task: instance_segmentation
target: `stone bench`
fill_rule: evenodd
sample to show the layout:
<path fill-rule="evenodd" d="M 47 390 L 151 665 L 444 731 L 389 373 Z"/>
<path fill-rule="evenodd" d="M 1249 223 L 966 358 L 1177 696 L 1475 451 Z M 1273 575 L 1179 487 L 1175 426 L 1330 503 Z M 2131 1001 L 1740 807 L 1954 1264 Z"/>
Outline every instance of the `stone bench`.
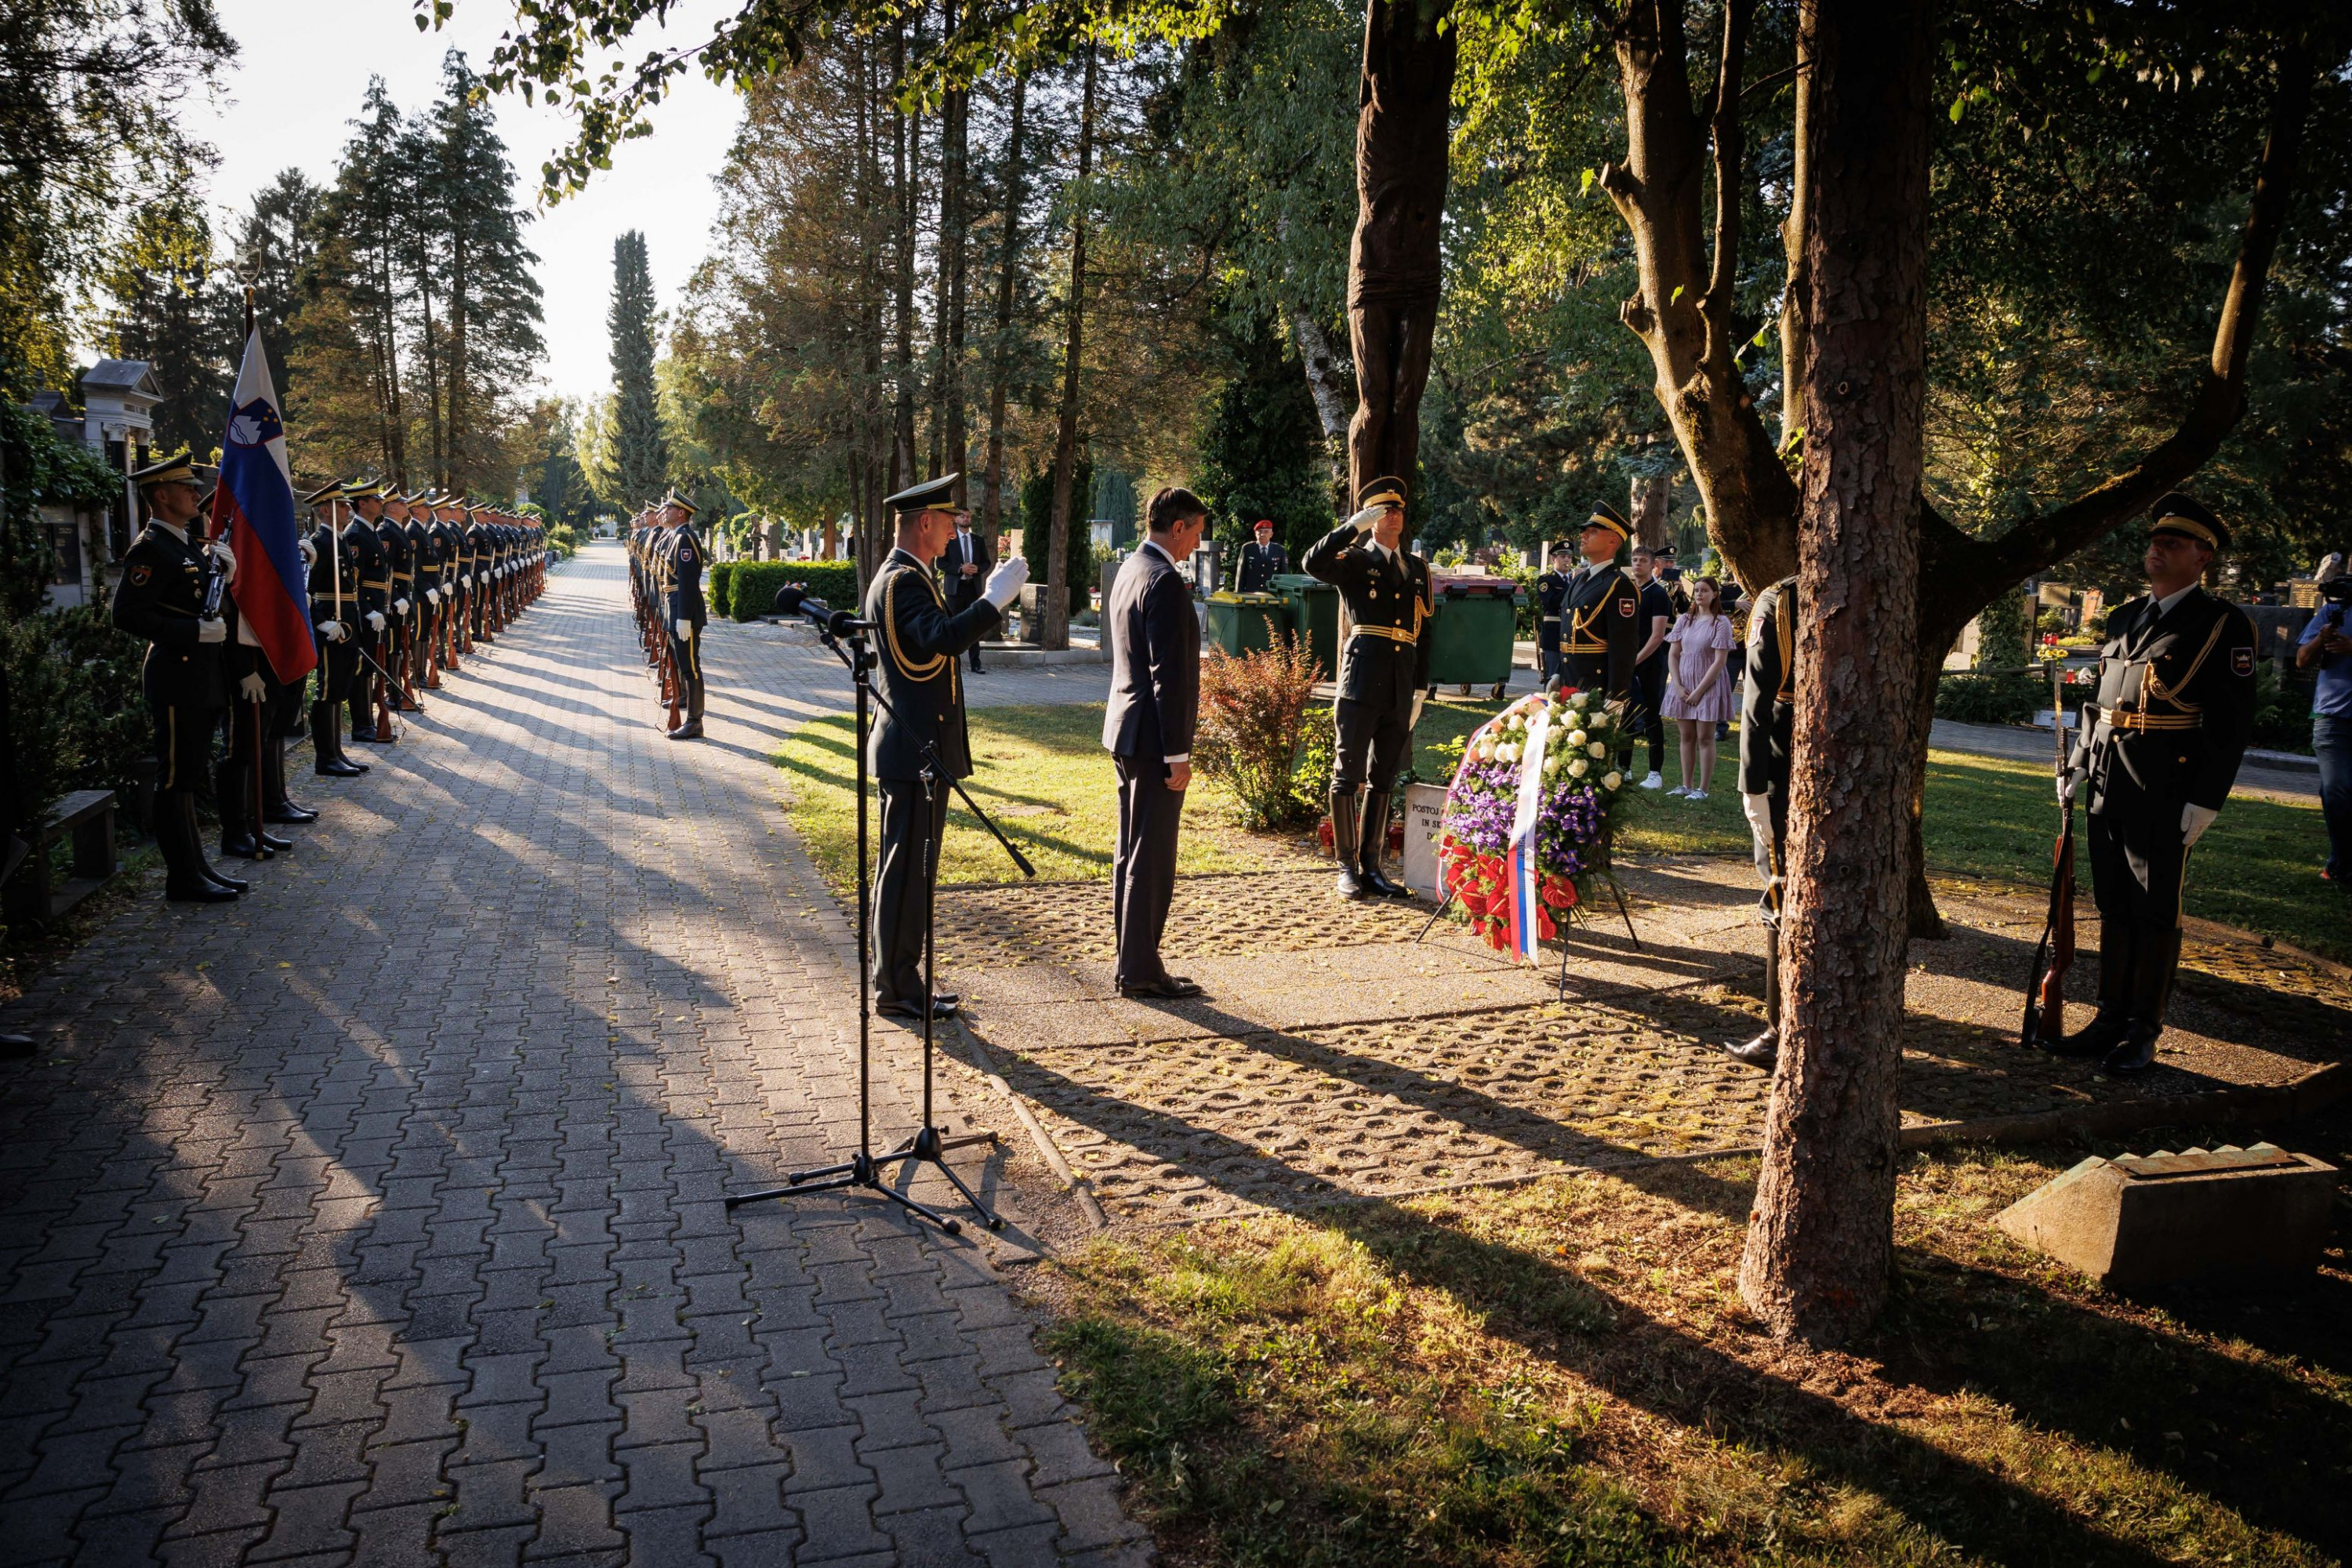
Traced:
<path fill-rule="evenodd" d="M 0 892 L 0 906 L 10 921 L 58 919 L 106 882 L 118 868 L 114 828 L 117 797 L 111 790 L 83 790 L 68 795 L 39 828 L 30 835 L 30 853 Z M 50 886 L 49 847 L 58 838 L 70 834 L 73 847 L 72 874 L 60 888 Z"/>

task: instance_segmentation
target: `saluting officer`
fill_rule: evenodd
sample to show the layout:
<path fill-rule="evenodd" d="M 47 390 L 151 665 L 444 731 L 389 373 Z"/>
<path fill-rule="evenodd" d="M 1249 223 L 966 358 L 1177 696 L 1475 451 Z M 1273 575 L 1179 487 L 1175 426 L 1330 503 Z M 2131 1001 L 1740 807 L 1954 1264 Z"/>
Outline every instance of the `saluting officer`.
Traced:
<path fill-rule="evenodd" d="M 226 699 L 220 656 L 229 631 L 218 610 L 234 559 L 225 545 L 205 545 L 195 526 L 209 484 L 184 449 L 131 475 L 150 519 L 124 556 L 111 611 L 113 625 L 150 643 L 142 668 L 142 689 L 152 721 L 158 771 L 152 806 L 154 834 L 167 868 L 166 897 L 173 901 L 216 902 L 235 898 L 247 884 L 215 873 L 205 860 L 195 815 L 195 788 L 210 760 L 211 740 Z M 216 576 L 225 585 L 214 595 Z"/>
<path fill-rule="evenodd" d="M 666 552 L 666 591 L 661 606 L 664 635 L 669 638 L 669 652 L 686 715 L 684 724 L 667 733 L 670 740 L 699 738 L 703 732 L 705 689 L 699 652 L 700 637 L 708 623 L 702 580 L 706 553 L 692 523 L 697 509 L 673 489 L 663 503 L 662 522 L 672 531 Z"/>
<path fill-rule="evenodd" d="M 1734 1059 L 1769 1071 L 1776 1065 L 1780 1021 L 1780 960 L 1796 675 L 1797 580 L 1792 574 L 1767 587 L 1755 600 L 1748 622 L 1747 647 L 1748 681 L 1743 700 L 1739 741 L 1740 787 L 1743 808 L 1750 826 L 1756 864 L 1765 884 L 1759 916 L 1765 928 L 1764 982 L 1767 1029 L 1748 1041 L 1725 1047 Z"/>
<path fill-rule="evenodd" d="M 320 776 L 352 777 L 367 772 L 367 765 L 349 759 L 341 747 L 341 720 L 358 664 L 357 632 L 360 628 L 360 563 L 343 543 L 349 505 L 341 483 L 331 483 L 305 497 L 316 518 L 310 542 L 313 550 L 309 580 L 310 616 L 319 659 L 317 696 L 308 710 L 314 753 L 314 772 Z"/>
<path fill-rule="evenodd" d="M 1241 595 L 1270 592 L 1273 578 L 1290 571 L 1287 556 L 1284 547 L 1274 542 L 1274 525 L 1270 520 L 1261 520 L 1255 525 L 1253 542 L 1243 546 L 1237 568 L 1236 589 Z"/>
<path fill-rule="evenodd" d="M 1565 545 L 1552 545 L 1548 553 L 1548 569 L 1536 579 L 1537 617 L 1537 641 L 1539 679 L 1547 680 L 1561 674 L 1563 668 L 1561 649 L 1564 606 L 1571 581 L 1570 574 L 1571 553 Z"/>
<path fill-rule="evenodd" d="M 952 1016 L 957 998 L 927 995 L 920 961 L 950 780 L 972 773 L 958 662 L 962 653 L 1001 626 L 1003 610 L 1027 578 L 1026 561 L 1015 554 L 992 569 L 978 602 L 950 616 L 933 574 L 933 564 L 966 514 L 953 508 L 954 473 L 886 497 L 896 524 L 896 544 L 869 583 L 862 615 L 878 627 L 877 690 L 884 701 L 868 740 L 868 764 L 880 795 L 881 815 L 873 921 L 877 1010 L 898 1020 L 919 1021 L 928 1004 L 933 1017 Z"/>
<path fill-rule="evenodd" d="M 1563 603 L 1563 679 L 1569 686 L 1615 700 L 1636 701 L 1635 668 L 1644 630 L 1639 615 L 1640 593 L 1631 578 L 1615 562 L 1632 533 L 1631 524 L 1605 501 L 1597 506 L 1581 531 L 1579 542 L 1585 562 L 1570 580 Z"/>
<path fill-rule="evenodd" d="M 1348 637 L 1341 653 L 1334 715 L 1336 739 L 1330 803 L 1339 897 L 1411 896 L 1381 873 L 1391 795 L 1407 761 L 1430 657 L 1427 626 L 1434 603 L 1427 563 L 1402 551 L 1407 491 L 1403 480 L 1381 477 L 1363 486 L 1356 514 L 1308 549 L 1301 563 L 1307 573 L 1339 588 L 1346 611 Z"/>
<path fill-rule="evenodd" d="M 2106 625 L 2096 703 L 2085 706 L 2069 771 L 2059 785 L 2062 800 L 2087 789 L 2089 852 L 2101 928 L 2097 1012 L 2091 1023 L 2052 1047 L 2061 1055 L 2100 1058 L 2102 1070 L 2120 1076 L 2153 1066 L 2180 951 L 2181 891 L 2189 852 L 2225 804 L 2250 738 L 2255 691 L 2255 638 L 2244 611 L 2202 589 L 2199 580 L 2229 542 L 2229 531 L 2209 508 L 2177 491 L 2157 502 L 2143 565 L 2150 591 L 2114 609 Z"/>

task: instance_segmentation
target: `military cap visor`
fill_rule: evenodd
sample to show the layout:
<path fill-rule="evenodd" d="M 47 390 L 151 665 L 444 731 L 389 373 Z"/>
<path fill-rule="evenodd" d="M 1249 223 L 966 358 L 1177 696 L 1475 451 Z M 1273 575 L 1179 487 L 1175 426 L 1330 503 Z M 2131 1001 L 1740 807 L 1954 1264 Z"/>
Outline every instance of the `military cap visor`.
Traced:
<path fill-rule="evenodd" d="M 2151 510 L 2151 534 L 2173 534 L 2194 540 L 2217 552 L 2228 548 L 2230 531 L 2214 512 L 2190 497 L 2178 491 L 2164 496 Z"/>
<path fill-rule="evenodd" d="M 302 498 L 304 503 L 315 507 L 343 498 L 343 487 L 340 481 L 331 481 Z"/>
<path fill-rule="evenodd" d="M 1584 530 L 1603 529 L 1615 534 L 1622 541 L 1631 538 L 1632 526 L 1625 518 L 1605 502 L 1598 504 L 1583 526 Z"/>
<path fill-rule="evenodd" d="M 209 483 L 207 477 L 194 462 L 190 452 L 184 448 L 136 470 L 131 475 L 132 482 L 141 488 L 172 482 L 186 482 L 203 487 Z"/>
<path fill-rule="evenodd" d="M 353 500 L 367 499 L 383 500 L 384 492 L 381 483 L 370 480 L 353 480 L 344 485 L 345 496 Z"/>
<path fill-rule="evenodd" d="M 1368 482 L 1359 494 L 1358 510 L 1374 507 L 1404 507 L 1409 489 L 1403 480 L 1392 477 L 1381 477 Z"/>
<path fill-rule="evenodd" d="M 689 501 L 674 490 L 664 498 L 660 505 L 665 510 L 674 508 L 681 510 L 690 516 L 697 514 L 698 509 Z"/>
<path fill-rule="evenodd" d="M 954 510 L 953 496 L 954 487 L 961 476 L 960 471 L 909 487 L 886 498 L 885 502 L 894 515 L 901 516 L 930 510 Z"/>

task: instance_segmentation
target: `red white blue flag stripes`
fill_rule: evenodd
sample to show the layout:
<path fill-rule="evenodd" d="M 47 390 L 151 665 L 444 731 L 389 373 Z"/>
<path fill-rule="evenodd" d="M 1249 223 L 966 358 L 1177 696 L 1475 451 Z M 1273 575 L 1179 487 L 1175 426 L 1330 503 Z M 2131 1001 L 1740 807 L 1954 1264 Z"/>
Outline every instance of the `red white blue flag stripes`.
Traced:
<path fill-rule="evenodd" d="M 282 684 L 299 680 L 316 666 L 317 658 L 309 612 L 308 579 L 300 553 L 294 497 L 279 407 L 257 328 L 249 332 L 223 445 L 220 476 L 214 498 L 215 537 L 226 537 L 237 563 L 230 591 L 243 622 Z"/>

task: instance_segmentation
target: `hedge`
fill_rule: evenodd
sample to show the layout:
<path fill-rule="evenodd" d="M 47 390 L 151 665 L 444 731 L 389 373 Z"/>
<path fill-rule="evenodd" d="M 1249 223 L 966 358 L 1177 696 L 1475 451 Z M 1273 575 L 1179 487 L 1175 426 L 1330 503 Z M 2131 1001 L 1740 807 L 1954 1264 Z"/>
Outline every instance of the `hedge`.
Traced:
<path fill-rule="evenodd" d="M 837 609 L 856 608 L 859 602 L 856 563 L 845 562 L 732 562 L 722 613 L 740 622 L 753 621 L 772 613 L 776 591 L 788 584 L 801 584 L 813 596 Z"/>
<path fill-rule="evenodd" d="M 731 596 L 732 576 L 738 563 L 730 562 L 712 563 L 709 571 L 707 601 L 711 616 L 722 619 L 731 617 Z"/>

